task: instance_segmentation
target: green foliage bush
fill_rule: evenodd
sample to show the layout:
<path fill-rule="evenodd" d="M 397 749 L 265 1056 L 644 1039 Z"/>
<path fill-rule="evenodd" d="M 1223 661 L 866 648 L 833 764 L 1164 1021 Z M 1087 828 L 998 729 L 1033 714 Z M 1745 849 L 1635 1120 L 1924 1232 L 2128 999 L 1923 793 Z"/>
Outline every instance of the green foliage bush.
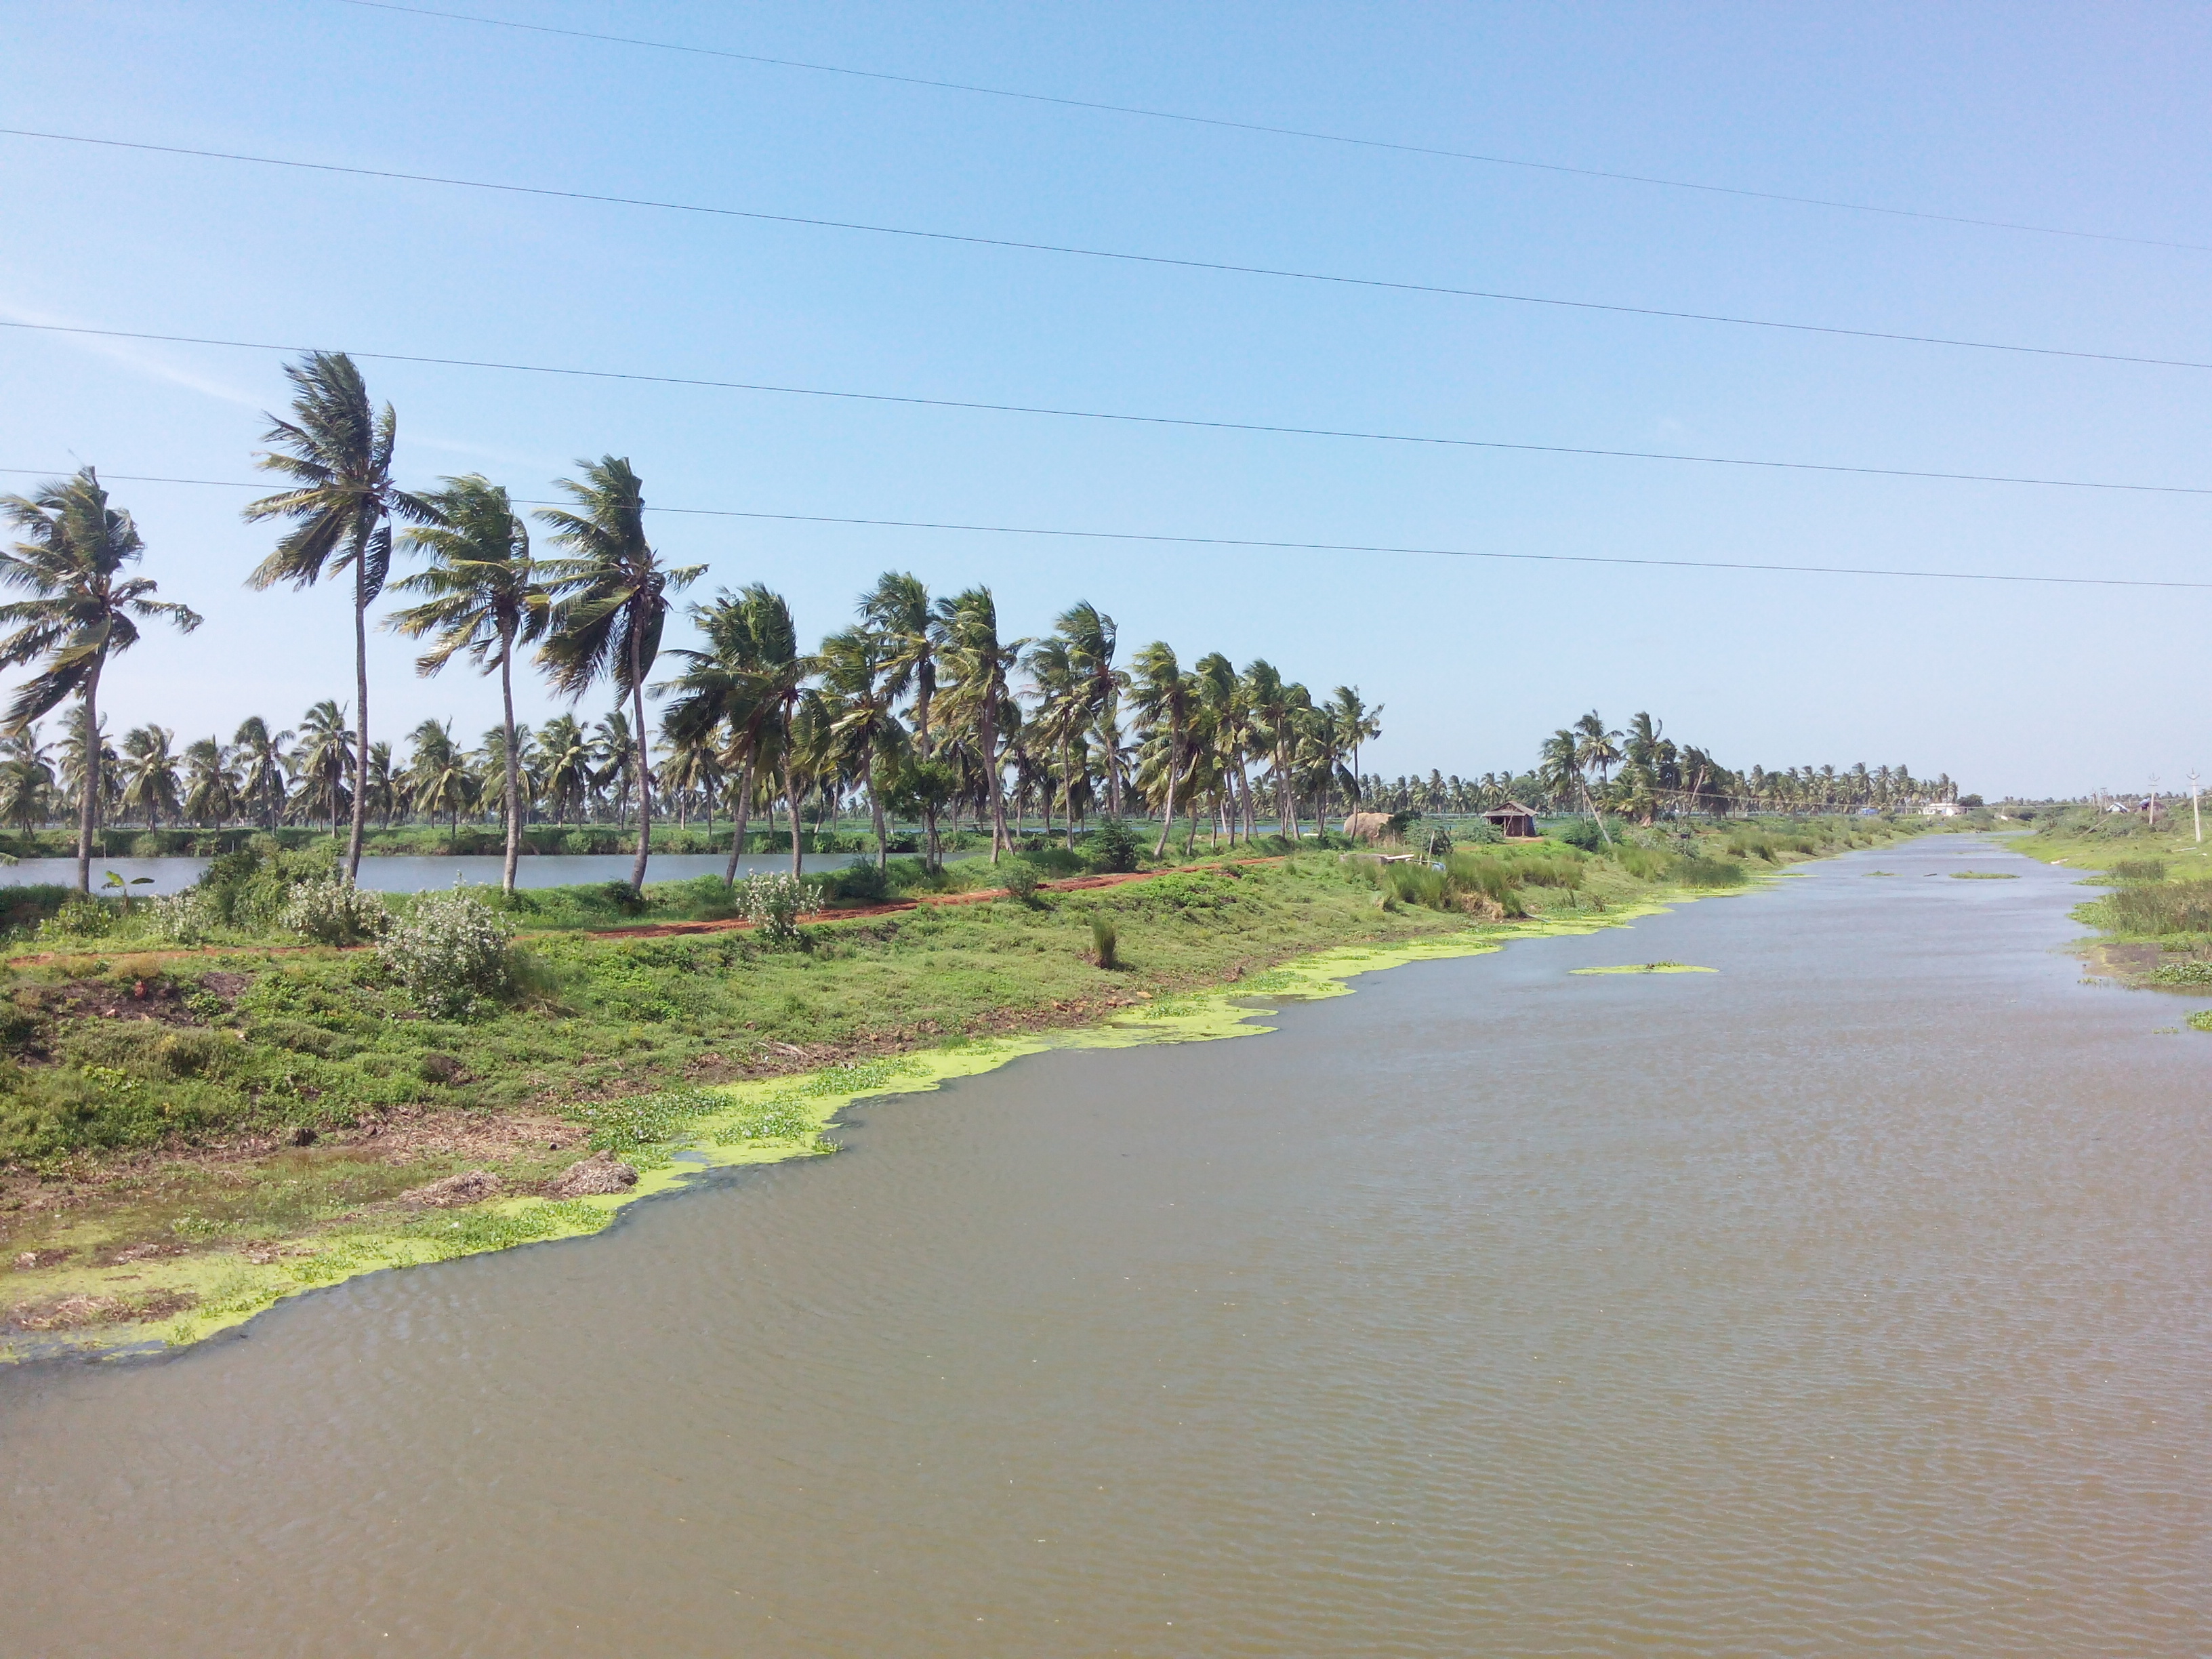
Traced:
<path fill-rule="evenodd" d="M 1606 836 L 1594 819 L 1577 818 L 1556 833 L 1556 838 L 1569 846 L 1592 853 L 1602 850 L 1606 845 Z"/>
<path fill-rule="evenodd" d="M 890 880 L 888 872 L 871 861 L 864 861 L 848 866 L 829 877 L 824 886 L 828 895 L 838 898 L 870 902 L 879 902 L 890 896 Z"/>
<path fill-rule="evenodd" d="M 2110 874 L 2116 879 L 2125 882 L 2159 882 L 2166 879 L 2168 869 L 2166 860 L 2157 859 L 2128 859 L 2116 861 L 2110 866 Z"/>
<path fill-rule="evenodd" d="M 1041 873 L 1036 866 L 1025 857 L 1004 859 L 998 868 L 998 882 L 1013 900 L 1025 904 L 1032 902 L 1042 882 Z"/>
<path fill-rule="evenodd" d="M 52 916 L 47 917 L 40 926 L 38 938 L 42 941 L 70 943 L 105 939 L 114 932 L 120 917 L 116 908 L 86 895 L 72 893 Z"/>
<path fill-rule="evenodd" d="M 1091 869 L 1103 873 L 1128 873 L 1137 869 L 1141 846 L 1131 825 L 1120 818 L 1108 817 L 1084 838 L 1084 854 Z"/>
<path fill-rule="evenodd" d="M 510 924 L 477 898 L 460 890 L 422 896 L 406 918 L 393 924 L 378 945 L 379 958 L 405 991 L 410 1000 L 423 1012 L 447 1018 L 465 1018 L 479 1011 L 485 1002 L 505 993 L 512 984 L 508 953 L 514 933 Z"/>

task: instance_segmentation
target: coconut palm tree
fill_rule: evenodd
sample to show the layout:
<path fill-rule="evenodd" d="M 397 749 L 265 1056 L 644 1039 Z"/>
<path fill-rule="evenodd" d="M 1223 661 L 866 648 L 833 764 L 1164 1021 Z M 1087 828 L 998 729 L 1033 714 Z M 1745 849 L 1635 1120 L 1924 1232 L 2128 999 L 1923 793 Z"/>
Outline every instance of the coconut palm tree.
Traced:
<path fill-rule="evenodd" d="M 1382 734 L 1380 720 L 1384 706 L 1365 707 L 1357 688 L 1341 685 L 1335 688 L 1328 708 L 1350 750 L 1354 806 L 1360 805 L 1358 785 L 1361 748 L 1365 741 L 1377 740 Z"/>
<path fill-rule="evenodd" d="M 1007 722 L 1004 706 L 1008 701 L 1008 675 L 1027 641 L 1000 641 L 994 601 L 988 587 L 978 586 L 937 601 L 932 611 L 931 628 L 941 661 L 952 672 L 956 681 L 945 693 L 949 717 L 964 721 L 975 735 L 993 840 L 992 860 L 994 865 L 1008 845 L 1001 782 L 1000 735 Z"/>
<path fill-rule="evenodd" d="M 599 764 L 592 778 L 593 793 L 613 785 L 619 826 L 626 826 L 632 789 L 638 769 L 637 746 L 627 715 L 617 707 L 595 724 L 592 733 L 592 754 Z"/>
<path fill-rule="evenodd" d="M 182 817 L 183 810 L 179 784 L 179 760 L 173 750 L 174 731 L 150 724 L 128 732 L 124 739 L 125 774 L 122 802 L 126 811 L 135 810 L 143 814 L 149 831 L 157 831 L 164 811 L 173 818 Z"/>
<path fill-rule="evenodd" d="M 1572 800 L 1583 789 L 1579 743 L 1575 731 L 1562 727 L 1543 742 L 1535 777 L 1553 805 L 1563 800 Z"/>
<path fill-rule="evenodd" d="M 239 813 L 242 804 L 240 781 L 230 754 L 214 736 L 196 740 L 188 746 L 183 756 L 185 771 L 183 815 L 203 826 L 219 824 Z"/>
<path fill-rule="evenodd" d="M 288 747 L 295 734 L 289 730 L 272 733 L 264 720 L 258 715 L 246 718 L 233 736 L 234 757 L 243 770 L 243 799 L 260 804 L 264 816 L 264 828 L 274 832 L 286 791 L 285 772 L 291 760 Z"/>
<path fill-rule="evenodd" d="M 303 715 L 299 734 L 301 745 L 292 762 L 303 817 L 323 816 L 328 818 L 333 840 L 337 836 L 338 816 L 360 797 L 351 787 L 355 734 L 348 726 L 346 708 L 334 700 L 325 699 L 313 707 Z"/>
<path fill-rule="evenodd" d="M 1037 712 L 1029 726 L 1036 741 L 1048 747 L 1057 759 L 1057 776 L 1063 799 L 1065 835 L 1068 849 L 1073 850 L 1077 793 L 1085 781 L 1083 735 L 1092 721 L 1089 678 L 1079 672 L 1065 636 L 1057 633 L 1032 646 L 1024 662 L 1039 699 Z M 1046 795 L 1046 833 L 1049 836 L 1049 793 Z"/>
<path fill-rule="evenodd" d="M 726 871 L 726 885 L 734 884 L 763 766 L 781 757 L 780 723 L 762 682 L 765 651 L 795 656 L 796 647 L 781 602 L 757 603 L 753 589 L 738 595 L 725 588 L 710 602 L 691 605 L 690 614 L 706 641 L 706 649 L 671 651 L 686 665 L 676 678 L 655 690 L 675 695 L 663 727 L 677 741 L 720 744 L 720 765 L 735 781 L 730 791 L 733 823 L 733 842 Z M 771 636 L 764 642 L 754 630 L 766 625 Z"/>
<path fill-rule="evenodd" d="M 1184 750 L 1197 694 L 1193 677 L 1182 671 L 1172 649 L 1164 641 L 1156 641 L 1141 649 L 1133 663 L 1132 691 L 1139 717 L 1149 730 L 1158 750 L 1162 805 L 1161 833 L 1153 856 L 1161 857 L 1166 849 L 1177 802 L 1178 782 L 1184 767 Z"/>
<path fill-rule="evenodd" d="M 112 506 L 89 466 L 70 478 L 44 483 L 29 496 L 0 496 L 0 511 L 21 538 L 0 556 L 0 585 L 31 596 L 0 605 L 0 627 L 14 630 L 0 640 L 0 669 L 39 665 L 37 672 L 18 688 L 0 725 L 0 736 L 18 734 L 70 697 L 78 699 L 81 731 L 98 732 L 97 687 L 106 660 L 137 642 L 140 621 L 164 620 L 189 634 L 202 619 L 184 605 L 155 599 L 155 582 L 124 573 L 143 556 L 144 544 L 129 514 Z M 93 843 L 103 791 L 100 745 L 88 744 L 77 854 L 79 890 L 88 894 Z"/>
<path fill-rule="evenodd" d="M 451 738 L 450 723 L 425 719 L 410 734 L 410 754 L 406 772 L 407 786 L 416 811 L 426 817 L 449 817 L 449 836 L 457 836 L 459 813 L 475 806 L 479 798 L 478 785 L 465 755 Z"/>
<path fill-rule="evenodd" d="M 352 575 L 358 722 L 355 775 L 366 775 L 370 740 L 366 617 L 380 592 L 391 565 L 392 519 L 426 523 L 430 512 L 419 498 L 395 487 L 390 476 L 396 439 L 396 416 L 389 402 L 376 414 L 358 368 L 345 354 L 317 351 L 283 368 L 294 391 L 289 421 L 271 416 L 258 465 L 290 479 L 292 487 L 249 504 L 243 512 L 249 523 L 279 518 L 293 525 L 248 578 L 248 586 L 260 591 L 286 581 L 301 589 L 315 585 L 326 574 L 349 570 Z M 345 869 L 348 882 L 356 879 L 366 823 L 366 797 L 356 790 Z"/>
<path fill-rule="evenodd" d="M 1269 776 L 1274 785 L 1281 832 L 1294 841 L 1300 839 L 1293 771 L 1297 734 L 1294 712 L 1306 695 L 1303 688 L 1284 681 L 1278 671 L 1264 659 L 1255 659 L 1244 669 L 1245 697 L 1252 711 L 1257 741 L 1269 761 Z"/>
<path fill-rule="evenodd" d="M 28 726 L 8 738 L 0 748 L 0 819 L 15 826 L 27 848 L 33 829 L 50 817 L 56 783 L 51 746 L 42 742 L 36 726 Z"/>
<path fill-rule="evenodd" d="M 572 807 L 581 817 L 583 801 L 589 787 L 595 755 L 590 740 L 574 715 L 563 714 L 546 722 L 538 735 L 543 795 L 558 824 Z"/>
<path fill-rule="evenodd" d="M 538 515 L 570 556 L 548 564 L 544 574 L 558 598 L 538 653 L 557 690 L 575 699 L 604 678 L 633 702 L 635 742 L 647 732 L 644 703 L 647 679 L 655 662 L 672 594 L 690 586 L 706 568 L 665 566 L 646 535 L 641 482 L 627 459 L 607 455 L 594 462 L 580 461 L 584 481 L 556 481 L 573 499 L 575 509 L 541 508 Z M 650 848 L 650 772 L 641 753 L 634 762 L 640 826 L 631 886 L 641 895 Z"/>
<path fill-rule="evenodd" d="M 398 582 L 400 591 L 423 596 L 423 602 L 390 617 L 386 625 L 413 639 L 435 635 L 433 647 L 416 660 L 417 673 L 434 676 L 459 651 L 465 650 L 482 672 L 499 671 L 502 699 L 502 759 L 506 837 L 501 890 L 514 890 L 522 825 L 522 804 L 512 674 L 516 644 L 535 642 L 544 631 L 551 605 L 550 590 L 538 579 L 526 526 L 505 490 L 477 475 L 444 478 L 443 488 L 423 497 L 432 522 L 405 532 L 404 544 L 429 559 L 428 568 Z"/>
<path fill-rule="evenodd" d="M 1114 665 L 1118 635 L 1115 621 L 1086 600 L 1079 602 L 1055 618 L 1054 633 L 1066 652 L 1069 671 L 1085 684 L 1085 701 L 1099 735 L 1101 751 L 1110 758 L 1119 755 L 1118 710 L 1120 696 L 1129 687 L 1129 675 Z M 1109 764 L 1106 775 L 1108 812 L 1118 817 L 1122 812 L 1121 777 L 1119 764 Z"/>
<path fill-rule="evenodd" d="M 818 655 L 824 692 L 835 714 L 830 732 L 834 759 L 841 769 L 866 787 L 880 869 L 888 862 L 888 830 L 884 805 L 884 793 L 892 787 L 909 749 L 908 733 L 896 714 L 896 696 L 888 671 L 890 644 L 884 635 L 865 626 L 835 633 L 824 640 Z"/>
<path fill-rule="evenodd" d="M 938 678 L 938 641 L 931 626 L 933 604 L 926 587 L 909 573 L 884 572 L 860 600 L 859 610 L 864 623 L 884 639 L 886 684 L 892 697 L 911 696 L 913 744 L 921 763 L 930 763 L 936 738 L 932 719 Z M 941 866 L 937 793 L 933 787 L 921 791 L 917 799 L 924 821 L 926 866 L 933 871 Z"/>
<path fill-rule="evenodd" d="M 1588 773 L 1594 769 L 1598 773 L 1598 787 L 1601 791 L 1607 785 L 1610 768 L 1622 758 L 1620 743 L 1623 733 L 1607 728 L 1601 716 L 1594 709 L 1575 721 L 1574 731 L 1584 801 L 1605 841 L 1611 842 L 1597 801 L 1588 784 Z"/>

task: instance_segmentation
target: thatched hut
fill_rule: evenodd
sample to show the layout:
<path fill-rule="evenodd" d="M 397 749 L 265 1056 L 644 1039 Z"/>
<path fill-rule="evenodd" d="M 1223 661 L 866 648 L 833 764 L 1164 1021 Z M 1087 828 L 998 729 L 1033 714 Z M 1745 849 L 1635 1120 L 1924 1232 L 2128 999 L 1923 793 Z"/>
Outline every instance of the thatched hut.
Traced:
<path fill-rule="evenodd" d="M 1506 839 L 1532 839 L 1539 836 L 1535 816 L 1531 809 L 1517 802 L 1509 801 L 1482 814 L 1488 823 L 1495 826 Z"/>

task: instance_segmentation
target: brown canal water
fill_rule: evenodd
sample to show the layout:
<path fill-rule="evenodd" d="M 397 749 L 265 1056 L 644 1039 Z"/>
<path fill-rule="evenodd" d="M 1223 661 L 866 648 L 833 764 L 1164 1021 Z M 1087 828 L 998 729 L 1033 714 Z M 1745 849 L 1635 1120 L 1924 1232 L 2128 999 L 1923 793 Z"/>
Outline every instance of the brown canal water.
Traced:
<path fill-rule="evenodd" d="M 1946 837 L 1811 866 L 1804 875 L 1610 932 L 1370 975 L 1352 997 L 1286 1010 L 1274 1035 L 1202 1045 L 1040 1055 L 934 1094 L 868 1103 L 836 1158 L 738 1176 L 638 1207 L 601 1237 L 362 1279 L 285 1305 L 234 1337 L 156 1364 L 30 1367 L 0 1377 L 0 1650 L 10 1655 L 2022 1655 L 2194 1656 L 2211 1650 L 2212 1035 L 2160 1035 L 2194 1004 L 2079 984 L 2071 873 Z M 1571 977 L 1569 969 L 1662 958 L 1717 968 L 1711 975 Z M 2017 872 L 2016 881 L 1948 880 L 1968 867 Z"/>

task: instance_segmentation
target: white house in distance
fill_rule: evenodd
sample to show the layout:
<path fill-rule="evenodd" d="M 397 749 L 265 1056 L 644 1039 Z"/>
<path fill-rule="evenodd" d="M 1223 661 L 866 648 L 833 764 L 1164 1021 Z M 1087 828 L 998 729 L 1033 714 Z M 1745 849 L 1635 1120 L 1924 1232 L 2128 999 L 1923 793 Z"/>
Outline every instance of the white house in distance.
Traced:
<path fill-rule="evenodd" d="M 1929 801 L 1922 806 L 1921 812 L 1923 816 L 1946 817 L 1954 817 L 1960 815 L 1961 809 L 1956 802 L 1946 800 Z"/>

